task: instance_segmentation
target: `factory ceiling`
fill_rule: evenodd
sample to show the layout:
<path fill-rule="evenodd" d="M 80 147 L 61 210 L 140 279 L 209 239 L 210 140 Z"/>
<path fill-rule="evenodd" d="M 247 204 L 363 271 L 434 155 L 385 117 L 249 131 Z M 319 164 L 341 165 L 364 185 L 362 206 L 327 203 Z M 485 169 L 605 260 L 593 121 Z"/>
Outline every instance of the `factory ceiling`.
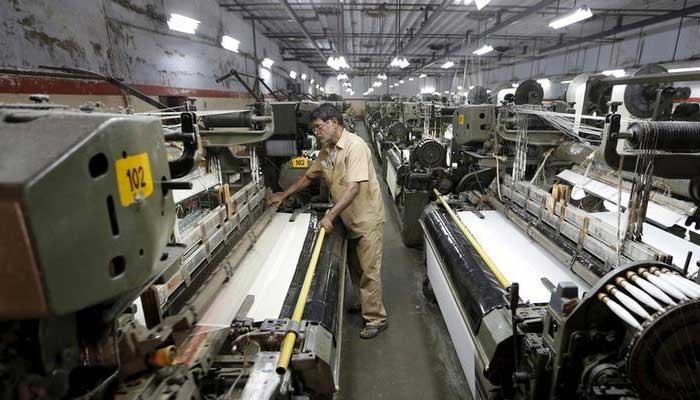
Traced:
<path fill-rule="evenodd" d="M 494 50 L 478 59 L 479 68 L 572 51 L 583 47 L 618 41 L 626 36 L 643 34 L 644 29 L 681 18 L 698 19 L 700 11 L 700 0 L 664 0 L 660 1 L 622 0 L 590 0 L 584 5 L 581 1 L 565 0 L 494 0 L 466 1 L 462 0 L 344 1 L 305 0 L 294 1 L 222 0 L 218 3 L 224 10 L 254 21 L 264 35 L 278 41 L 283 50 L 284 61 L 302 61 L 319 73 L 330 75 L 337 72 L 326 64 L 328 56 L 344 56 L 351 68 L 348 72 L 357 76 L 384 73 L 401 76 L 414 73 L 439 71 L 442 64 L 450 60 L 459 66 L 466 62 L 474 65 L 473 51 L 487 44 L 493 46 Z M 548 26 L 550 22 L 582 7 L 589 7 L 594 17 L 556 30 Z M 388 64 L 397 56 L 406 58 L 410 64 L 404 69 L 387 69 Z M 479 11 L 476 6 L 486 3 Z"/>

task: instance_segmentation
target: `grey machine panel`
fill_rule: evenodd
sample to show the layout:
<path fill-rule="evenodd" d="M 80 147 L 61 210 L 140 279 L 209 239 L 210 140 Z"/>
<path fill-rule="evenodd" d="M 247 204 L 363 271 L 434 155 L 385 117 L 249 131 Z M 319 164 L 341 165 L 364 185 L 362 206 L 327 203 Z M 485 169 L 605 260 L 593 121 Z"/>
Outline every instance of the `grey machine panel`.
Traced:
<path fill-rule="evenodd" d="M 135 117 L 116 114 L 94 114 L 60 111 L 9 110 L 0 114 L 0 191 L 0 257 L 0 318 L 35 318 L 68 313 L 109 300 L 142 285 L 155 275 L 173 226 L 162 221 L 174 221 L 175 209 L 171 193 L 162 189 L 160 182 L 171 179 L 161 124 L 157 118 Z M 152 179 L 152 191 L 143 193 L 130 204 L 123 206 L 117 181 L 116 162 L 136 155 L 147 156 L 151 174 L 141 170 L 142 182 Z"/>

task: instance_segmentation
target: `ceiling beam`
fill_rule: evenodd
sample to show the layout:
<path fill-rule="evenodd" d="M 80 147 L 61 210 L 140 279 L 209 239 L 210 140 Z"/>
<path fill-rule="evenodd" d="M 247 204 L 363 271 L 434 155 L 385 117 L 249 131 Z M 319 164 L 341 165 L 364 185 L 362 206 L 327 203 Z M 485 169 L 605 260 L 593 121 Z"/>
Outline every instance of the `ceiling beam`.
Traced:
<path fill-rule="evenodd" d="M 614 28 L 601 32 L 583 37 L 579 39 L 543 48 L 539 50 L 539 54 L 542 54 L 570 47 L 611 36 L 632 30 L 660 23 L 692 14 L 700 12 L 700 5 L 693 6 L 636 22 Z"/>
<path fill-rule="evenodd" d="M 425 20 L 418 30 L 409 40 L 402 48 L 402 51 L 407 51 L 413 46 L 417 43 L 430 27 L 432 25 L 439 19 L 443 12 L 447 7 L 453 3 L 453 0 L 444 0 L 430 15 L 427 20 Z"/>
<path fill-rule="evenodd" d="M 508 18 L 496 24 L 479 35 L 480 38 L 484 38 L 503 29 L 524 18 L 528 16 L 538 12 L 554 3 L 559 0 L 543 0 Z"/>
<path fill-rule="evenodd" d="M 258 16 L 252 15 L 250 16 L 243 16 L 243 20 L 247 20 L 270 21 L 288 21 L 293 22 L 294 20 L 288 17 L 270 16 Z M 318 18 L 314 17 L 298 17 L 300 21 L 304 22 L 309 21 L 318 21 Z"/>
<path fill-rule="evenodd" d="M 299 27 L 308 41 L 310 41 L 312 45 L 316 50 L 320 57 L 325 60 L 326 57 L 321 49 L 318 45 L 315 40 L 311 35 L 290 5 L 288 0 L 281 0 L 280 2 L 284 7 L 290 15 L 292 19 L 296 22 Z"/>

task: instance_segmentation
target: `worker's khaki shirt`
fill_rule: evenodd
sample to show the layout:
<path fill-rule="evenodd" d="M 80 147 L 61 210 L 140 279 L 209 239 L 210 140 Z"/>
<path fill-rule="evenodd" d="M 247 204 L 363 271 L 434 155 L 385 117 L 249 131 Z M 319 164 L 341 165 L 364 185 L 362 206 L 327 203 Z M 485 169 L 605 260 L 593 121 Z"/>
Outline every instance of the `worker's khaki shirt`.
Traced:
<path fill-rule="evenodd" d="M 380 188 L 372 162 L 372 155 L 369 147 L 362 138 L 344 129 L 336 145 L 328 144 L 324 145 L 318 157 L 312 164 L 306 174 L 308 178 L 313 178 L 320 170 L 330 191 L 333 201 L 337 201 L 345 189 L 348 182 L 359 182 L 359 190 L 355 198 L 341 214 L 341 218 L 352 238 L 360 237 L 384 221 L 384 210 Z"/>

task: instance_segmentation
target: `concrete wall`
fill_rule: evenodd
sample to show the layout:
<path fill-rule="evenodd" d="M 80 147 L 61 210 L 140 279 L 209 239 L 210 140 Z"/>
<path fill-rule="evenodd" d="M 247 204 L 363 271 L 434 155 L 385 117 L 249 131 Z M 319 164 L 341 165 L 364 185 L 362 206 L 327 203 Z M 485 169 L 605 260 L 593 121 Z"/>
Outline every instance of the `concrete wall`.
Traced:
<path fill-rule="evenodd" d="M 234 69 L 254 76 L 259 63 L 254 59 L 252 24 L 237 14 L 227 12 L 214 0 L 183 1 L 179 0 L 64 0 L 59 2 L 48 0 L 18 1 L 20 0 L 0 1 L 0 12 L 3 24 L 3 33 L 0 37 L 0 63 L 3 67 L 35 69 L 43 65 L 81 68 L 121 78 L 151 96 L 168 95 L 184 95 L 198 98 L 198 106 L 208 108 L 228 108 L 242 105 L 250 101 L 246 90 L 234 78 L 217 84 L 214 79 Z M 0 80 L 0 101 L 25 100 L 28 93 L 43 91 L 53 95 L 56 101 L 81 102 L 86 98 L 104 101 L 109 104 L 123 105 L 130 99 L 113 90 L 97 89 L 88 96 L 81 96 L 82 87 L 73 82 L 60 82 L 38 79 L 24 80 L 10 76 L 3 76 Z M 255 35 L 258 61 L 267 56 L 275 61 L 268 84 L 274 89 L 287 88 L 289 81 L 288 70 L 307 74 L 311 78 L 319 79 L 309 68 L 300 63 L 282 62 L 278 46 L 260 33 L 263 28 L 259 26 Z M 171 13 L 178 13 L 201 21 L 195 36 L 169 30 L 166 21 Z M 219 41 L 224 34 L 240 40 L 239 54 L 221 48 Z M 135 108 L 148 107 L 138 102 L 133 102 Z M 307 91 L 308 81 L 302 83 L 302 90 Z"/>
<path fill-rule="evenodd" d="M 688 62 L 700 58 L 700 43 L 697 39 L 700 34 L 700 20 L 696 18 L 685 18 L 683 22 L 679 19 L 626 32 L 617 37 L 621 40 L 614 43 L 599 45 L 595 44 L 569 48 L 540 58 L 527 55 L 525 60 L 515 61 L 504 58 L 500 65 L 469 77 L 475 81 L 482 82 L 487 86 L 493 87 L 500 83 L 511 81 L 520 81 L 531 78 L 551 77 L 553 83 L 549 93 L 545 93 L 545 97 L 554 98 L 562 94 L 566 85 L 556 84 L 562 80 L 567 80 L 581 73 L 589 73 L 615 69 L 625 69 L 629 74 L 641 66 L 649 64 L 663 64 L 670 67 L 679 66 L 700 66 L 700 61 Z M 612 19 L 604 19 L 600 22 L 602 31 L 613 28 L 617 22 Z"/>

